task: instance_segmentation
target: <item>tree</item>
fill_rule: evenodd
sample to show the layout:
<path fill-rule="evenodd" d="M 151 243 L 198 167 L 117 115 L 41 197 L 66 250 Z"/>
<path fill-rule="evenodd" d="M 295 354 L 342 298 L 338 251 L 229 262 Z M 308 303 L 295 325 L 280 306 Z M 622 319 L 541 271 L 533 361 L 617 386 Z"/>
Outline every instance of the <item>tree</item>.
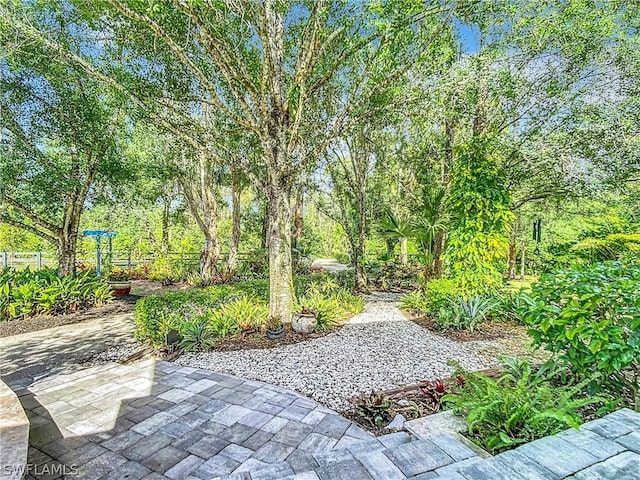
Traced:
<path fill-rule="evenodd" d="M 355 271 L 355 289 L 367 289 L 367 277 L 365 267 L 365 243 L 368 226 L 368 211 L 370 206 L 369 189 L 370 178 L 375 167 L 376 161 L 376 155 L 372 141 L 367 137 L 368 131 L 358 131 L 342 141 L 341 145 L 331 148 L 327 158 L 326 167 L 331 182 L 332 202 L 338 209 L 337 220 L 344 230 L 350 245 L 351 261 Z"/>
<path fill-rule="evenodd" d="M 366 115 L 369 100 L 406 73 L 408 65 L 421 61 L 428 45 L 439 35 L 439 17 L 448 7 L 436 1 L 426 7 L 421 1 L 386 1 L 367 5 L 333 2 L 289 2 L 270 0 L 264 2 L 189 2 L 178 0 L 160 3 L 144 3 L 126 0 L 109 0 L 102 2 L 75 0 L 79 18 L 95 32 L 109 32 L 112 41 L 101 44 L 105 54 L 100 61 L 75 47 L 51 39 L 21 14 L 8 9 L 2 11 L 19 33 L 42 41 L 52 51 L 80 65 L 95 77 L 129 94 L 158 124 L 179 136 L 194 150 L 204 150 L 217 162 L 236 165 L 267 197 L 270 292 L 270 316 L 289 321 L 293 302 L 291 247 L 291 194 L 299 174 L 325 147 L 322 142 L 302 142 L 305 137 L 333 139 L 346 123 Z M 348 58 L 370 46 L 359 67 L 361 72 L 338 105 L 323 101 L 334 80 L 343 77 Z M 258 162 L 250 163 L 228 151 L 226 139 L 240 128 L 254 136 L 262 153 Z M 198 111 L 203 102 L 215 109 L 221 118 L 215 124 L 203 120 Z M 368 65 L 375 65 L 377 57 L 393 67 L 383 71 L 369 71 Z M 110 56 L 113 62 L 103 61 Z"/>
<path fill-rule="evenodd" d="M 3 114 L 0 148 L 0 221 L 26 230 L 55 245 L 58 253 L 58 271 L 60 275 L 74 274 L 77 242 L 81 215 L 88 201 L 98 187 L 126 174 L 127 170 L 119 156 L 121 136 L 124 130 L 123 100 L 86 75 L 83 69 L 62 59 L 41 42 L 33 41 L 26 42 L 22 34 L 5 17 L 0 23 L 1 29 L 0 40 L 8 53 L 0 63 L 0 104 Z M 73 43 L 74 35 L 66 17 L 61 15 L 56 17 L 39 17 L 43 28 L 52 29 L 51 36 L 59 42 Z"/>

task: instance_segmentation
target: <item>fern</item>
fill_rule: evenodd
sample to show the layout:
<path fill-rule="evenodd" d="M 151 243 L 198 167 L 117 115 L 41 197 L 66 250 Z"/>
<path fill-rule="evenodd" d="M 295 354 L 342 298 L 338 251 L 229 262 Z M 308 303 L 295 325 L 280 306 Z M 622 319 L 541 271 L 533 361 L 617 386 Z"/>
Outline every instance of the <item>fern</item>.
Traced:
<path fill-rule="evenodd" d="M 582 422 L 581 410 L 586 406 L 604 401 L 601 397 L 587 396 L 586 391 L 589 379 L 574 385 L 555 386 L 554 381 L 561 373 L 546 365 L 536 371 L 526 361 L 507 360 L 507 372 L 497 379 L 493 379 L 481 374 L 466 374 L 466 383 L 456 392 L 443 397 L 443 401 L 448 402 L 453 406 L 454 412 L 465 416 L 470 437 L 482 447 L 493 453 L 552 434 L 568 428 L 577 428 Z"/>

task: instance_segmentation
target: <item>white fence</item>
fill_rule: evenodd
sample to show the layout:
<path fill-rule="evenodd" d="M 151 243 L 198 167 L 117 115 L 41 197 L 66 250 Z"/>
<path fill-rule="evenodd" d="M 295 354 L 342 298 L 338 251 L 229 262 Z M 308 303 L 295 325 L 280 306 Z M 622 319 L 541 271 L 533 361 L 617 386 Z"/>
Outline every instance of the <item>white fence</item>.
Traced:
<path fill-rule="evenodd" d="M 32 270 L 39 270 L 46 267 L 57 267 L 57 258 L 54 253 L 42 252 L 0 252 L 0 268 L 12 267 L 18 269 L 29 268 Z M 110 261 L 108 252 L 102 252 L 101 257 L 103 264 L 108 261 L 114 266 L 129 268 L 139 265 L 152 263 L 161 256 L 153 253 L 140 258 L 134 258 L 129 254 L 121 252 L 113 252 Z M 199 264 L 199 253 L 170 253 L 164 255 L 168 258 L 185 263 Z M 77 259 L 77 263 L 91 265 L 95 266 L 96 260 L 95 254 L 85 253 Z"/>
<path fill-rule="evenodd" d="M 38 270 L 48 266 L 55 266 L 56 263 L 54 255 L 46 252 L 0 252 L 0 268 L 12 267 L 19 269 L 26 268 L 28 267 L 33 270 Z"/>

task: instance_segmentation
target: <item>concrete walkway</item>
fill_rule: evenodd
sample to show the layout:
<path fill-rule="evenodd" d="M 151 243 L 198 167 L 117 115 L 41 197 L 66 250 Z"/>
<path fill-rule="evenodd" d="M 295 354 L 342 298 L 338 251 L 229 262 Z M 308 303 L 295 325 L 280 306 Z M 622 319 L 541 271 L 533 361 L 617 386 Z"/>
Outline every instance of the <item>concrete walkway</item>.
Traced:
<path fill-rule="evenodd" d="M 169 363 L 148 360 L 129 365 L 109 364 L 45 378 L 26 387 L 13 386 L 30 419 L 29 478 L 50 479 L 68 477 L 88 479 L 211 479 L 222 475 L 251 471 L 308 454 L 346 446 L 374 438 L 340 415 L 296 393 L 261 383 Z M 279 478 L 294 473 L 285 465 L 279 465 L 271 478 Z"/>
<path fill-rule="evenodd" d="M 317 267 L 321 267 L 326 271 L 332 273 L 343 271 L 350 268 L 346 265 L 341 263 L 337 260 L 332 258 L 317 258 L 312 261 L 312 266 Z"/>

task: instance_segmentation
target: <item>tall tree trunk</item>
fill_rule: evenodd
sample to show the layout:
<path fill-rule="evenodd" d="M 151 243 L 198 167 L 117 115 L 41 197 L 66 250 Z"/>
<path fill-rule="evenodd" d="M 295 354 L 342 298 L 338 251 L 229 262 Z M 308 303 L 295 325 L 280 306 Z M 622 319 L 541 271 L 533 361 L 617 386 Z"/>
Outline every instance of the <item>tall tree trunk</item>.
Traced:
<path fill-rule="evenodd" d="M 265 251 L 268 247 L 269 239 L 268 241 L 269 235 L 269 231 L 268 227 L 269 219 L 269 202 L 267 199 L 264 204 L 262 220 L 261 241 L 261 250 Z"/>
<path fill-rule="evenodd" d="M 236 271 L 239 266 L 239 257 L 238 257 L 241 232 L 241 218 L 240 214 L 241 200 L 241 188 L 237 172 L 233 168 L 231 181 L 232 187 L 232 231 L 228 259 L 228 267 L 230 271 Z"/>
<path fill-rule="evenodd" d="M 293 246 L 295 250 L 298 250 L 302 238 L 303 230 L 303 219 L 304 197 L 304 186 L 301 184 L 298 189 L 296 196 L 294 211 L 294 220 L 292 242 L 293 240 Z"/>
<path fill-rule="evenodd" d="M 89 187 L 91 184 L 95 171 L 92 167 L 89 171 L 82 188 L 76 189 L 66 202 L 63 219 L 62 228 L 58 230 L 58 276 L 71 275 L 75 275 L 76 271 L 76 255 L 78 234 L 81 216 Z"/>
<path fill-rule="evenodd" d="M 289 195 L 283 186 L 271 183 L 268 187 L 268 232 L 270 293 L 269 310 L 270 317 L 286 323 L 291 321 L 293 302 L 293 284 L 291 246 L 291 233 L 292 215 Z"/>
<path fill-rule="evenodd" d="M 354 250 L 355 283 L 356 290 L 366 291 L 368 286 L 368 281 L 366 273 L 365 264 L 366 232 L 366 212 L 363 205 L 360 209 L 360 215 L 358 225 L 358 238 Z"/>
<path fill-rule="evenodd" d="M 217 234 L 217 226 L 213 223 L 207 223 L 208 227 L 205 231 L 205 241 L 203 251 L 201 252 L 200 265 L 200 272 L 204 275 L 213 275 L 217 270 L 217 266 L 220 255 L 220 246 Z"/>
<path fill-rule="evenodd" d="M 521 249 L 521 280 L 524 281 L 525 279 L 525 264 L 526 266 L 525 260 L 526 244 L 526 240 L 523 239 Z"/>
<path fill-rule="evenodd" d="M 287 89 L 284 78 L 285 66 L 285 22 L 284 13 L 279 2 L 268 1 L 264 3 L 263 18 L 259 32 L 263 41 L 264 69 L 263 75 L 266 101 L 261 105 L 262 111 L 268 116 L 261 134 L 261 139 L 267 170 L 267 181 L 263 184 L 268 201 L 268 232 L 270 293 L 269 316 L 274 319 L 289 323 L 291 319 L 294 298 L 291 249 L 292 226 L 291 191 L 296 179 L 293 165 L 290 159 L 293 154 L 295 141 L 290 132 L 291 119 L 288 103 Z"/>
<path fill-rule="evenodd" d="M 400 241 L 400 253 L 401 261 L 402 265 L 407 265 L 408 263 L 408 252 L 407 248 L 408 240 L 407 238 L 401 238 Z"/>
<path fill-rule="evenodd" d="M 167 254 L 169 250 L 170 234 L 170 200 L 162 196 L 163 204 L 162 222 L 161 241 L 161 251 L 163 254 Z"/>
<path fill-rule="evenodd" d="M 200 274 L 213 275 L 216 271 L 217 265 L 220 255 L 220 248 L 217 225 L 218 217 L 218 208 L 210 165 L 204 155 L 200 155 L 196 172 L 197 178 L 186 179 L 179 176 L 178 180 L 181 184 L 190 210 L 205 238 L 203 249 L 200 258 Z"/>
<path fill-rule="evenodd" d="M 440 278 L 442 275 L 442 256 L 444 251 L 444 247 L 446 240 L 446 232 L 438 232 L 435 236 L 434 241 L 433 260 L 432 271 L 434 278 Z"/>
<path fill-rule="evenodd" d="M 508 280 L 513 280 L 516 278 L 517 270 L 517 229 L 515 223 L 513 224 L 509 240 L 508 268 Z"/>
<path fill-rule="evenodd" d="M 210 165 L 202 156 L 200 162 L 200 195 L 202 202 L 202 208 L 204 228 L 203 231 L 205 238 L 204 248 L 201 257 L 201 266 L 200 270 L 203 275 L 213 275 L 216 271 L 218 262 L 220 255 L 220 247 L 217 224 L 218 218 L 218 207 L 210 171 Z"/>
<path fill-rule="evenodd" d="M 76 255 L 77 239 L 78 233 L 76 228 L 74 233 L 73 228 L 64 228 L 59 237 L 58 250 L 58 276 L 71 275 L 75 275 L 76 263 Z"/>

